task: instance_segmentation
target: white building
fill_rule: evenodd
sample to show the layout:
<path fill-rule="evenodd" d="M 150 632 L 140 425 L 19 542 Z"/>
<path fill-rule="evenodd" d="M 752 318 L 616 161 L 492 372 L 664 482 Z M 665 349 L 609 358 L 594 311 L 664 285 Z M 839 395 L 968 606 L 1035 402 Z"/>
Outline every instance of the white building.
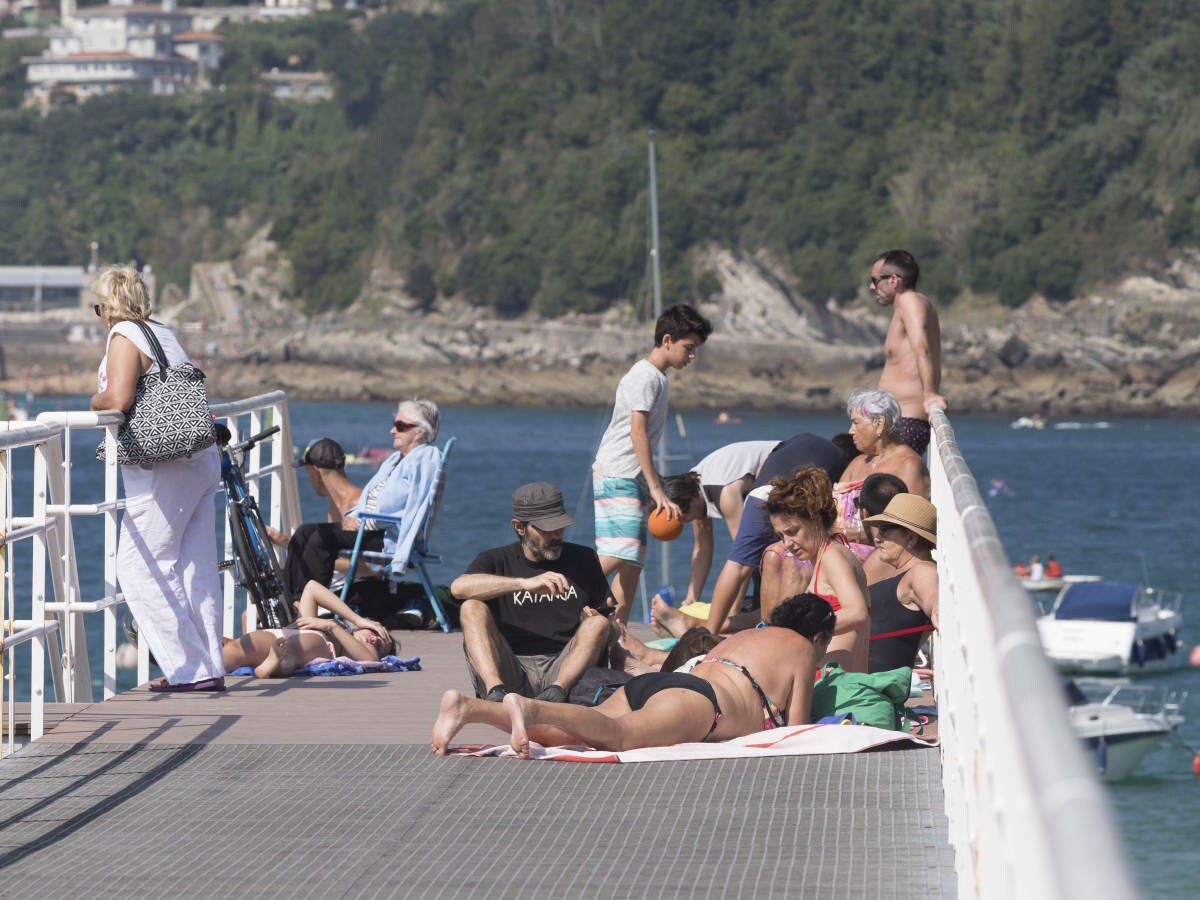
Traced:
<path fill-rule="evenodd" d="M 79 100 L 115 91 L 144 91 L 156 94 L 171 94 L 207 88 L 211 72 L 219 68 L 221 37 L 215 33 L 194 30 L 192 13 L 176 10 L 174 0 L 162 0 L 162 5 L 136 5 L 128 0 L 118 0 L 108 5 L 75 9 L 74 0 L 62 0 L 62 24 L 50 31 L 50 46 L 42 56 L 25 58 L 29 88 L 28 103 L 44 107 L 50 105 L 56 96 L 72 95 Z"/>

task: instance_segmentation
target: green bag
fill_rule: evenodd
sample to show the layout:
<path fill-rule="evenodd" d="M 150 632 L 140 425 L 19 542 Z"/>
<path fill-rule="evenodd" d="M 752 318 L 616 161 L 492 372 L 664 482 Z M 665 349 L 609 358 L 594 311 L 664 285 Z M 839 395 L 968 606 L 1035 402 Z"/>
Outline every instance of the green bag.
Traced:
<path fill-rule="evenodd" d="M 827 716 L 839 716 L 852 712 L 859 723 L 889 730 L 904 731 L 905 702 L 908 698 L 911 684 L 912 667 L 905 667 L 874 673 L 845 672 L 838 663 L 830 663 L 823 667 L 821 678 L 814 684 L 812 696 L 812 720 L 816 721 Z"/>

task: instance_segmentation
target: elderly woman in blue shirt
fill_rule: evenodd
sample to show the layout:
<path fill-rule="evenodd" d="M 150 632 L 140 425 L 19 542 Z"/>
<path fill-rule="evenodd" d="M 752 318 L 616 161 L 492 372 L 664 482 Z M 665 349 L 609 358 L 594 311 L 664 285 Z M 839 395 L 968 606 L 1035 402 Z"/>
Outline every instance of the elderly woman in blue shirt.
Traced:
<path fill-rule="evenodd" d="M 353 548 L 361 520 L 366 525 L 362 546 L 368 550 L 383 550 L 395 560 L 406 560 L 433 493 L 440 465 L 440 453 L 433 444 L 439 429 L 440 415 L 436 404 L 429 400 L 416 399 L 399 403 L 391 430 L 395 451 L 384 461 L 365 487 L 358 502 L 341 523 L 312 523 L 301 525 L 289 540 L 285 570 L 292 599 L 298 599 L 308 581 L 314 580 L 326 586 L 331 580 L 338 552 Z M 371 520 L 372 513 L 400 516 L 400 524 L 378 529 Z"/>

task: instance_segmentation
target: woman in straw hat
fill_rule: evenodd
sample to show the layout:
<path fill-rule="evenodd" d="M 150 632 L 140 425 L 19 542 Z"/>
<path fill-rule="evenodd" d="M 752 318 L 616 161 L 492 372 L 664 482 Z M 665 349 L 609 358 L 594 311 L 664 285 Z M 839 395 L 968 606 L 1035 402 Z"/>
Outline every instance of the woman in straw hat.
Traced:
<path fill-rule="evenodd" d="M 897 573 L 870 586 L 872 616 L 868 671 L 877 672 L 913 665 L 926 633 L 938 627 L 938 572 L 931 553 L 936 545 L 936 510 L 928 500 L 914 494 L 900 493 L 893 497 L 883 512 L 862 520 L 872 531 L 879 559 L 895 569 Z"/>

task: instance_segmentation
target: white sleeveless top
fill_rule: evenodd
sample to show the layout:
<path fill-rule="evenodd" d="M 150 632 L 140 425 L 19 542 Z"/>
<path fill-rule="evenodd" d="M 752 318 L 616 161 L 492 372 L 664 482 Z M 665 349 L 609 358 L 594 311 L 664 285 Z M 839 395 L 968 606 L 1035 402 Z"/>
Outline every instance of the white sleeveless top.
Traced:
<path fill-rule="evenodd" d="M 152 373 L 159 371 L 159 367 L 152 348 L 143 331 L 133 321 L 122 321 L 113 326 L 108 335 L 104 357 L 101 361 L 98 371 L 98 390 L 102 392 L 107 389 L 107 363 L 108 351 L 113 335 L 119 334 L 131 341 L 138 349 L 149 357 L 151 362 L 147 372 Z M 175 366 L 190 361 L 172 330 L 164 324 L 146 320 L 147 326 L 151 329 L 161 345 L 169 366 Z"/>

